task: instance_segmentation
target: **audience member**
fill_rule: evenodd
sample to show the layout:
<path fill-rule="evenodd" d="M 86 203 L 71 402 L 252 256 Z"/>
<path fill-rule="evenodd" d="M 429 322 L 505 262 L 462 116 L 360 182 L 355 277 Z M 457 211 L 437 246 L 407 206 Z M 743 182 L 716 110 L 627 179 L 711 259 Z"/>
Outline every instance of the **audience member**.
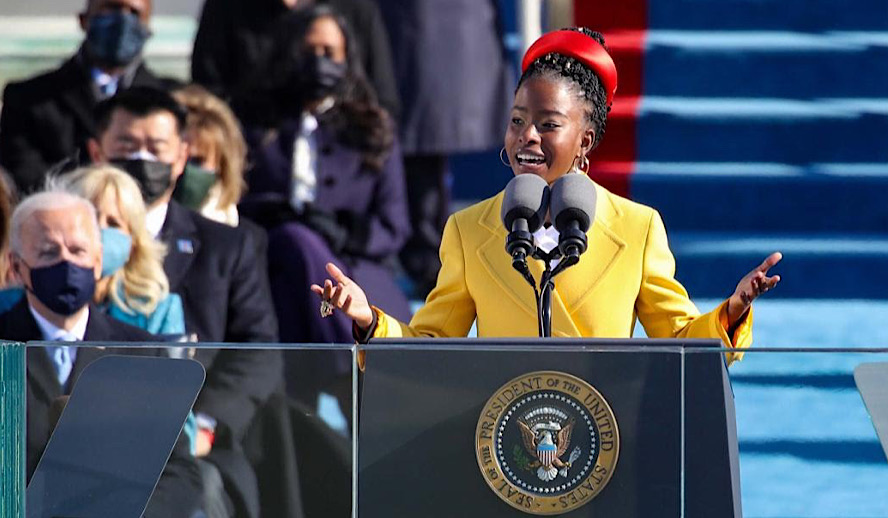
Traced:
<path fill-rule="evenodd" d="M 368 0 L 206 0 L 203 7 L 192 57 L 192 79 L 232 103 L 240 119 L 255 125 L 265 119 L 265 111 L 251 91 L 267 89 L 268 84 L 262 76 L 257 79 L 256 71 L 268 67 L 274 43 L 274 28 L 277 22 L 286 15 L 317 3 L 329 5 L 344 15 L 354 28 L 360 60 L 379 96 L 380 104 L 397 118 L 399 103 L 388 38 L 377 6 Z"/>
<path fill-rule="evenodd" d="M 390 37 L 402 107 L 400 134 L 404 152 L 410 214 L 413 234 L 401 254 L 401 263 L 416 283 L 417 293 L 424 296 L 435 284 L 440 266 L 438 251 L 446 219 L 450 214 L 449 201 L 448 155 L 499 149 L 502 144 L 502 129 L 508 121 L 513 85 L 503 46 L 498 3 L 494 0 L 453 0 L 446 2 L 427 0 L 377 0 Z"/>
<path fill-rule="evenodd" d="M 213 222 L 171 200 L 172 192 L 188 158 L 188 145 L 184 139 L 186 112 L 166 91 L 148 88 L 131 88 L 99 104 L 96 112 L 97 138 L 89 141 L 90 156 L 95 163 L 109 162 L 128 172 L 138 183 L 148 208 L 146 223 L 148 232 L 167 246 L 164 268 L 172 292 L 181 296 L 185 312 L 186 331 L 204 342 L 276 342 L 277 330 L 264 264 L 266 243 L 257 241 L 261 234 Z M 207 378 L 195 407 L 201 429 L 198 455 L 204 455 L 219 468 L 237 516 L 255 516 L 258 512 L 258 490 L 253 472 L 243 455 L 240 443 L 258 409 L 282 382 L 280 352 L 268 349 L 215 349 L 199 348 L 194 357 L 206 367 Z"/>
<path fill-rule="evenodd" d="M 95 208 L 101 230 L 102 252 L 102 277 L 97 281 L 93 301 L 99 309 L 116 319 L 157 335 L 164 335 L 173 339 L 181 338 L 185 333 L 184 311 L 178 295 L 169 293 L 168 281 L 163 269 L 163 259 L 167 248 L 148 234 L 145 224 L 145 206 L 138 186 L 133 179 L 121 170 L 108 166 L 92 166 L 78 169 L 58 180 L 58 188 L 89 200 Z M 195 416 L 190 412 L 184 430 L 189 440 L 191 452 L 197 452 L 197 428 Z M 181 355 L 183 348 L 171 347 L 166 350 L 172 356 Z"/>
<path fill-rule="evenodd" d="M 152 10 L 152 0 L 86 0 L 86 5 L 78 20 L 86 37 L 77 52 L 57 69 L 25 81 L 8 84 L 4 92 L 0 122 L 0 164 L 7 168 L 19 189 L 25 193 L 42 188 L 46 174 L 54 164 L 70 159 L 76 162 L 86 158 L 86 141 L 95 135 L 95 122 L 93 112 L 96 103 L 120 90 L 132 86 L 159 86 L 163 83 L 145 67 L 142 60 L 142 48 L 150 33 L 148 26 Z"/>
<path fill-rule="evenodd" d="M 114 167 L 99 165 L 79 169 L 61 178 L 59 187 L 74 194 L 90 200 L 96 209 L 101 230 L 103 256 L 101 277 L 97 283 L 93 301 L 113 317 L 154 334 L 169 335 L 185 335 L 184 313 L 179 295 L 169 293 L 169 283 L 163 268 L 163 259 L 166 253 L 166 247 L 151 237 L 146 228 L 145 219 L 146 210 L 138 185 L 129 175 Z"/>
<path fill-rule="evenodd" d="M 8 266 L 8 256 L 9 226 L 13 208 L 15 204 L 15 197 L 14 188 L 5 171 L 0 166 L 0 289 L 7 287 L 11 281 L 11 273 Z M 0 295 L 0 312 L 9 308 L 3 304 L 3 297 Z"/>
<path fill-rule="evenodd" d="M 238 121 L 226 103 L 199 85 L 191 84 L 172 93 L 177 101 L 185 107 L 188 113 L 186 136 L 189 143 L 189 161 L 182 176 L 178 182 L 173 198 L 209 219 L 232 226 L 238 226 L 239 220 L 237 205 L 245 188 L 244 176 L 247 148 Z"/>
<path fill-rule="evenodd" d="M 303 290 L 318 275 L 323 275 L 325 264 L 338 257 L 353 277 L 367 283 L 380 305 L 403 316 L 411 314 L 405 297 L 395 282 L 390 264 L 410 233 L 400 152 L 388 114 L 376 104 L 372 89 L 365 79 L 345 19 L 326 6 L 315 6 L 293 14 L 283 22 L 274 61 L 283 118 L 273 130 L 251 129 L 247 131 L 252 168 L 247 176 L 249 191 L 240 210 L 269 228 L 269 272 L 282 341 L 297 343 L 348 343 L 352 341 L 351 321 L 340 317 L 326 318 L 318 313 L 315 300 Z M 291 392 L 313 404 L 318 390 L 336 374 L 344 376 L 351 372 L 350 355 L 325 352 L 316 358 L 317 362 L 287 362 L 287 382 Z"/>
<path fill-rule="evenodd" d="M 21 341 L 37 340 L 70 342 L 77 341 L 104 342 L 151 341 L 154 337 L 145 331 L 116 321 L 90 305 L 102 267 L 102 245 L 95 210 L 87 200 L 62 192 L 46 192 L 33 195 L 22 201 L 13 214 L 11 232 L 11 263 L 14 274 L 25 289 L 25 296 L 10 310 L 0 315 L 0 339 Z M 29 348 L 27 355 L 27 478 L 31 477 L 51 435 L 50 407 L 57 398 L 69 393 L 79 375 L 89 363 L 106 354 L 122 354 L 120 350 L 61 345 L 53 347 Z M 198 509 L 201 492 L 200 472 L 189 452 L 183 435 L 177 443 L 149 505 L 146 516 L 191 518 Z"/>

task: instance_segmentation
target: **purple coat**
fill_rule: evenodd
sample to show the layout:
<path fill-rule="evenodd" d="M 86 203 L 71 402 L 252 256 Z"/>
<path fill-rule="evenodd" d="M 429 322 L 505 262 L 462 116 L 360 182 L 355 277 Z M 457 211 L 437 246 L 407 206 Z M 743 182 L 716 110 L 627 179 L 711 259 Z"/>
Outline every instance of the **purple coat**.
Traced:
<path fill-rule="evenodd" d="M 363 288 L 372 303 L 405 320 L 410 319 L 409 302 L 396 284 L 390 264 L 411 233 L 401 153 L 397 143 L 381 171 L 377 172 L 363 166 L 361 154 L 337 142 L 334 135 L 322 125 L 318 130 L 318 179 L 315 206 L 329 212 L 349 212 L 361 225 L 360 250 L 348 249 L 335 253 L 320 233 L 300 220 L 284 218 L 265 223 L 269 231 L 269 274 L 282 343 L 353 343 L 352 323 L 339 312 L 323 320 L 319 315 L 319 298 L 309 290 L 310 283 L 321 283 L 328 275 L 323 268 L 328 261 L 336 263 Z M 291 119 L 274 132 L 258 130 L 246 132 L 252 168 L 247 176 L 248 193 L 243 202 L 244 213 L 262 221 L 264 206 L 270 212 L 282 206 L 288 211 L 292 169 L 292 155 L 299 122 Z M 331 379 L 351 372 L 351 354 L 319 354 L 312 357 L 291 355 L 285 358 L 287 384 L 291 394 L 324 386 Z"/>
<path fill-rule="evenodd" d="M 322 125 L 317 131 L 318 153 L 318 179 L 315 206 L 329 212 L 347 211 L 366 219 L 363 251 L 353 257 L 342 257 L 347 261 L 354 259 L 368 259 L 378 263 L 397 255 L 411 233 L 401 152 L 397 141 L 381 172 L 375 172 L 363 166 L 360 153 L 337 142 L 334 135 Z M 275 132 L 252 130 L 246 132 L 251 154 L 249 161 L 252 167 L 247 176 L 248 191 L 244 201 L 247 205 L 264 200 L 285 202 L 289 199 L 292 171 L 292 158 L 294 143 L 299 127 L 299 120 L 288 120 Z"/>

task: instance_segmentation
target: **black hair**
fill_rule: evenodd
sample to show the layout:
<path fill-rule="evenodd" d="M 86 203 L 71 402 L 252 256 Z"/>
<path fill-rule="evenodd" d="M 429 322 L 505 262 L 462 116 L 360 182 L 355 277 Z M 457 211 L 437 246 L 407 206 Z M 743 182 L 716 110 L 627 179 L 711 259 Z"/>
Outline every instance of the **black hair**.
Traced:
<path fill-rule="evenodd" d="M 175 100 L 169 92 L 160 89 L 148 87 L 132 87 L 121 91 L 109 98 L 104 100 L 97 105 L 94 111 L 96 123 L 97 134 L 102 135 L 108 128 L 115 110 L 120 109 L 139 117 L 144 117 L 159 112 L 167 112 L 173 116 L 177 125 L 177 131 L 181 135 L 186 131 L 187 110 Z"/>
<path fill-rule="evenodd" d="M 305 103 L 314 99 L 294 98 L 295 92 L 291 85 L 300 72 L 301 60 L 304 58 L 303 43 L 306 35 L 315 21 L 322 18 L 331 17 L 346 37 L 346 72 L 342 82 L 334 93 L 335 103 L 333 107 L 318 118 L 331 127 L 341 143 L 362 153 L 364 165 L 375 171 L 381 170 L 394 145 L 394 125 L 389 115 L 379 104 L 376 93 L 368 80 L 361 63 L 358 41 L 354 35 L 347 20 L 337 10 L 325 4 L 315 4 L 285 16 L 277 27 L 274 40 L 276 58 L 269 63 L 273 68 L 273 81 L 280 93 L 281 105 L 285 107 L 284 111 L 302 110 Z M 286 104 L 292 105 L 290 110 L 286 110 Z"/>
<path fill-rule="evenodd" d="M 587 122 L 591 123 L 595 129 L 595 139 L 592 146 L 593 150 L 599 144 L 603 137 L 606 129 L 606 121 L 610 108 L 607 104 L 607 93 L 599 76 L 590 68 L 575 58 L 556 53 L 549 53 L 533 61 L 524 72 L 519 80 L 516 92 L 527 79 L 537 77 L 566 80 L 574 86 L 579 97 L 587 106 L 586 114 Z M 582 27 L 572 27 L 563 30 L 572 30 L 586 35 L 596 40 L 607 50 L 603 36 L 598 32 Z"/>

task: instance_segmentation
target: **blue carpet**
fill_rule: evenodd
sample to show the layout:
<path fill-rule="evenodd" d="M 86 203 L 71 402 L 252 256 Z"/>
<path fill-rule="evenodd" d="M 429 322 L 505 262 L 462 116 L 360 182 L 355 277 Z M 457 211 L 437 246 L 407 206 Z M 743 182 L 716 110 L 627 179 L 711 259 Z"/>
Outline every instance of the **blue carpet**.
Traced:
<path fill-rule="evenodd" d="M 816 32 L 823 31 L 854 30 L 882 31 L 888 28 L 888 11 L 883 0 L 857 0 L 847 3 L 841 3 L 834 0 L 651 0 L 648 4 L 648 25 L 649 29 L 692 30 L 706 31 L 719 30 L 748 30 L 752 28 L 759 30 L 800 30 Z"/>
<path fill-rule="evenodd" d="M 749 352 L 731 371 L 737 413 L 744 515 L 748 518 L 832 517 L 855 518 L 888 517 L 888 463 L 852 378 L 853 368 L 863 362 L 888 361 L 888 354 L 840 353 Z M 792 348 L 797 347 L 825 348 L 842 347 L 865 348 L 888 348 L 888 328 L 883 324 L 888 312 L 888 302 L 859 300 L 764 300 L 756 302 L 754 347 Z M 703 311 L 716 306 L 718 300 L 699 300 L 698 304 Z"/>
<path fill-rule="evenodd" d="M 786 32 L 738 31 L 700 33 L 656 31 L 648 34 L 644 70 L 646 94 L 660 96 L 686 97 L 690 96 L 713 97 L 804 99 L 834 98 L 838 93 L 845 98 L 867 97 L 880 98 L 888 94 L 888 73 L 875 73 L 888 58 L 888 48 L 883 44 L 887 33 L 839 32 L 816 34 Z"/>
<path fill-rule="evenodd" d="M 638 160 L 656 162 L 685 161 L 720 162 L 776 162 L 790 164 L 805 164 L 823 162 L 888 162 L 888 150 L 882 136 L 888 133 L 888 117 L 884 113 L 871 111 L 869 106 L 846 105 L 834 106 L 827 102 L 793 102 L 782 100 L 764 100 L 665 98 L 656 99 L 644 98 L 637 123 L 638 133 Z"/>
<path fill-rule="evenodd" d="M 769 273 L 781 275 L 781 282 L 773 293 L 781 298 L 838 299 L 862 298 L 869 299 L 888 299 L 888 277 L 880 272 L 888 271 L 888 235 L 858 235 L 794 234 L 778 235 L 677 232 L 671 232 L 670 242 L 677 264 L 676 276 L 694 297 L 714 297 L 730 294 L 742 276 L 760 264 L 762 260 L 774 251 L 782 251 L 785 259 Z"/>

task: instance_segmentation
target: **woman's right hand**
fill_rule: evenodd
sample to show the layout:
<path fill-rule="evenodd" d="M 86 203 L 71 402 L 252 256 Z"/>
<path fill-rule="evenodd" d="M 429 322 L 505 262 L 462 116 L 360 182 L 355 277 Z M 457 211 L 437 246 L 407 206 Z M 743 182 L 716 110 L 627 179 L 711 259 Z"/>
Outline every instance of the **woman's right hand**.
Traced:
<path fill-rule="evenodd" d="M 358 284 L 348 277 L 333 263 L 327 263 L 326 269 L 332 279 L 325 279 L 323 287 L 316 284 L 311 285 L 311 290 L 327 301 L 335 308 L 341 311 L 354 321 L 360 329 L 365 330 L 369 328 L 373 321 L 373 311 L 364 292 Z"/>

